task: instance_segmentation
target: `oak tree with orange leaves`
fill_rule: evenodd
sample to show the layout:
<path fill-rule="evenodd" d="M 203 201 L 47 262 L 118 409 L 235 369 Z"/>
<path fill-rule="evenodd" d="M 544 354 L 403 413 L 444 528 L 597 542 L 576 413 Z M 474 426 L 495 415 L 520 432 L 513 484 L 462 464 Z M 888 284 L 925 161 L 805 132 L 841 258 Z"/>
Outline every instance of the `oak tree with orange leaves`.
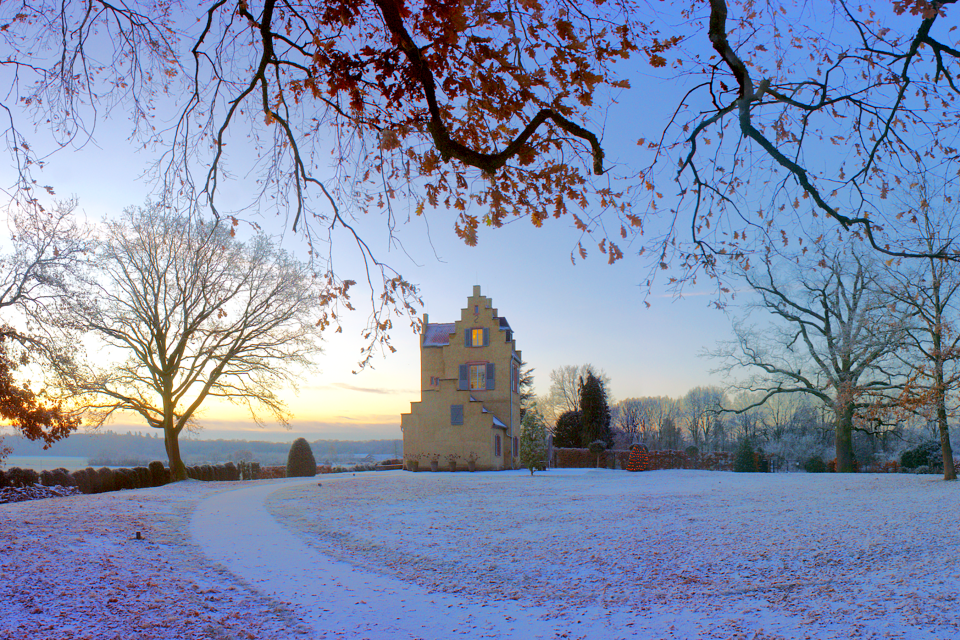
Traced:
<path fill-rule="evenodd" d="M 68 366 L 67 347 L 35 320 L 43 310 L 67 303 L 75 292 L 75 278 L 84 263 L 89 247 L 85 233 L 73 220 L 75 201 L 63 201 L 48 211 L 14 211 L 9 218 L 12 252 L 0 257 L 0 375 L 0 417 L 26 439 L 44 442 L 44 448 L 67 436 L 79 426 L 79 420 L 68 398 L 68 392 L 53 373 Z"/>
<path fill-rule="evenodd" d="M 241 184 L 252 194 L 250 206 L 280 214 L 311 242 L 311 253 L 334 301 L 347 301 L 352 280 L 335 270 L 332 247 L 352 242 L 367 263 L 371 294 L 365 363 L 375 347 L 388 347 L 391 309 L 416 323 L 417 289 L 375 255 L 356 227 L 364 215 L 381 215 L 391 232 L 401 218 L 424 215 L 437 208 L 455 212 L 454 230 L 468 244 L 476 244 L 479 225 L 499 226 L 514 218 L 526 218 L 539 227 L 546 218 L 568 216 L 586 233 L 597 210 L 615 210 L 626 216 L 616 232 L 599 243 L 611 262 L 624 255 L 615 238 L 628 237 L 634 219 L 607 178 L 600 130 L 591 119 L 601 115 L 611 93 L 630 86 L 612 67 L 642 48 L 660 51 L 657 31 L 637 20 L 633 1 L 452 0 L 212 1 L 199 4 L 174 0 L 113 4 L 97 0 L 5 2 L 0 9 L 0 37 L 7 52 L 0 62 L 13 89 L 0 105 L 7 117 L 6 135 L 21 172 L 15 195 L 22 204 L 37 202 L 35 173 L 46 155 L 27 135 L 23 122 L 44 124 L 62 148 L 95 139 L 95 126 L 112 112 L 130 118 L 132 140 L 160 151 L 154 175 L 161 199 L 184 201 L 219 216 L 248 220 L 242 211 L 225 209 L 223 193 Z M 332 305 L 324 320 L 336 322 L 338 306 Z"/>
<path fill-rule="evenodd" d="M 455 214 L 454 229 L 467 243 L 476 243 L 478 227 L 524 218 L 539 226 L 549 217 L 566 217 L 613 262 L 635 249 L 653 272 L 679 265 L 678 285 L 702 271 L 722 276 L 731 255 L 742 266 L 771 242 L 803 251 L 827 231 L 846 230 L 890 255 L 917 255 L 883 202 L 902 185 L 901 174 L 956 153 L 958 44 L 954 1 L 897 0 L 881 3 L 731 0 L 648 3 L 634 1 L 452 0 L 211 0 L 202 4 L 177 1 L 21 0 L 0 5 L 1 68 L 11 89 L 0 102 L 9 147 L 20 170 L 14 195 L 23 205 L 37 202 L 35 174 L 52 147 L 27 125 L 39 125 L 52 134 L 53 147 L 75 147 L 95 137 L 96 126 L 111 114 L 128 117 L 132 139 L 159 152 L 154 175 L 158 195 L 242 219 L 246 209 L 227 210 L 222 193 L 241 185 L 251 193 L 250 207 L 288 217 L 289 225 L 309 239 L 332 301 L 347 301 L 353 281 L 334 266 L 332 247 L 352 243 L 367 262 L 371 294 L 366 357 L 387 344 L 393 309 L 416 326 L 417 288 L 372 253 L 355 221 L 378 214 L 391 232 L 404 219 L 444 208 Z M 616 95 L 635 100 L 640 117 L 616 127 L 637 126 L 644 160 L 612 171 L 604 150 L 602 118 Z M 676 101 L 665 123 L 642 116 L 651 101 Z M 333 303 L 324 320 L 336 323 L 338 306 Z M 935 254 L 954 258 L 951 247 L 937 247 Z M 586 256 L 585 239 L 574 250 Z"/>

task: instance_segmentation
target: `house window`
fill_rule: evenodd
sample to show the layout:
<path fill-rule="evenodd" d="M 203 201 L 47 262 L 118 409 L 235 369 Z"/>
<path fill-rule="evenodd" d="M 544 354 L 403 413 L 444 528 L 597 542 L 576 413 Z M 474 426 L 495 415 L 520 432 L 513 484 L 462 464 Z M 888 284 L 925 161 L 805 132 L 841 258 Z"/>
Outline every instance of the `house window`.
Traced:
<path fill-rule="evenodd" d="M 494 455 L 498 457 L 501 456 L 501 435 L 495 435 L 494 446 Z"/>
<path fill-rule="evenodd" d="M 495 363 L 475 363 L 459 365 L 459 373 L 458 390 L 495 390 Z"/>
<path fill-rule="evenodd" d="M 440 378 L 438 377 L 431 377 L 430 382 L 430 386 L 435 386 L 433 387 L 439 386 L 440 382 Z"/>
<path fill-rule="evenodd" d="M 463 425 L 464 423 L 463 404 L 459 404 L 450 406 L 451 420 L 451 425 Z"/>
<path fill-rule="evenodd" d="M 470 365 L 469 378 L 469 386 L 470 390 L 486 390 L 486 364 L 477 364 L 475 365 Z"/>
<path fill-rule="evenodd" d="M 489 328 L 471 328 L 465 334 L 465 347 L 484 347 L 489 345 Z"/>

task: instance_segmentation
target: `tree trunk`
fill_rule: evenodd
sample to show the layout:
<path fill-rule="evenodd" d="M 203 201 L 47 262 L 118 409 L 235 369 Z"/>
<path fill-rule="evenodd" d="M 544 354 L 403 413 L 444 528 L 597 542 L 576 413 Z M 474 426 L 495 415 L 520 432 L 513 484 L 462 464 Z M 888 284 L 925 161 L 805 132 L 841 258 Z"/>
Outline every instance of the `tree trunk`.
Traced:
<path fill-rule="evenodd" d="M 853 463 L 852 438 L 853 406 L 849 405 L 844 407 L 838 412 L 835 438 L 836 454 L 836 471 L 839 473 L 850 473 L 854 472 Z"/>
<path fill-rule="evenodd" d="M 181 458 L 177 432 L 173 429 L 165 429 L 165 445 L 167 452 L 172 482 L 187 480 L 186 468 Z"/>
<path fill-rule="evenodd" d="M 943 366 L 938 357 L 935 367 L 935 388 L 938 424 L 942 455 L 944 480 L 957 480 L 956 472 L 953 459 L 947 416 L 945 397 L 945 387 L 943 377 Z M 934 335 L 935 351 L 939 356 L 939 334 Z"/>

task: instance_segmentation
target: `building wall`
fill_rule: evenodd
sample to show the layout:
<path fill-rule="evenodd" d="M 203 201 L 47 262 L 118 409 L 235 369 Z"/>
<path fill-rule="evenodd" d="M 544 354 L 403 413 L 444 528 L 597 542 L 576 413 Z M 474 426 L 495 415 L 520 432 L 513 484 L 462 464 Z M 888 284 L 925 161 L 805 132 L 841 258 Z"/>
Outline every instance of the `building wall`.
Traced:
<path fill-rule="evenodd" d="M 482 296 L 479 286 L 475 286 L 449 337 L 449 344 L 444 346 L 425 346 L 421 336 L 421 401 L 412 403 L 410 413 L 401 415 L 405 459 L 419 458 L 420 469 L 430 469 L 430 460 L 439 459 L 440 468 L 447 468 L 447 455 L 457 455 L 459 468 L 465 468 L 471 453 L 477 458 L 477 469 L 495 469 L 512 468 L 515 462 L 513 439 L 519 437 L 519 394 L 513 390 L 511 369 L 521 361 L 511 332 L 501 327 L 497 312 L 489 298 Z M 485 378 L 487 364 L 494 364 L 493 389 L 459 389 L 461 365 L 483 366 Z M 467 346 L 465 335 L 473 329 L 487 329 L 488 339 L 484 346 Z M 463 405 L 463 425 L 451 425 L 451 405 Z M 501 436 L 501 455 L 495 456 L 495 435 Z M 505 428 L 494 427 L 494 415 L 504 424 Z M 424 336 L 429 318 L 424 316 Z"/>

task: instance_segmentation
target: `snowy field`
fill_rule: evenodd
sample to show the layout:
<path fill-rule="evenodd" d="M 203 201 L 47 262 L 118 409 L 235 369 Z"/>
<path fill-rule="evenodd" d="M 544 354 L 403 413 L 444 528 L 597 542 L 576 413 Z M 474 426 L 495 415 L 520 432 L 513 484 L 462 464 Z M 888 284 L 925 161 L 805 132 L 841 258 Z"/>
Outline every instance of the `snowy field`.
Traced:
<path fill-rule="evenodd" d="M 248 483 L 183 483 L 155 489 L 0 505 L 0 639 L 117 639 L 456 638 L 750 638 L 960 638 L 960 530 L 957 526 L 959 485 L 924 475 L 738 474 L 691 471 L 628 472 L 600 470 L 552 470 L 531 478 L 527 472 L 437 473 L 374 472 Z"/>

